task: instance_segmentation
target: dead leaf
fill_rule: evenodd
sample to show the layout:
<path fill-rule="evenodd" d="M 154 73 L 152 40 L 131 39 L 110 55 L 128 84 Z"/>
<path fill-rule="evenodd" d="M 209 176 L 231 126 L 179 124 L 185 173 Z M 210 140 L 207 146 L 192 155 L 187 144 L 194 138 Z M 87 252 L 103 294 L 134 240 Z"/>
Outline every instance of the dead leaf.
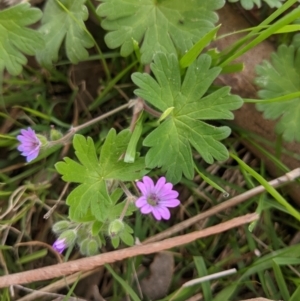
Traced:
<path fill-rule="evenodd" d="M 151 300 L 155 300 L 160 299 L 166 296 L 170 285 L 172 280 L 174 267 L 174 260 L 173 255 L 169 252 L 161 252 L 156 254 L 154 260 L 150 266 L 150 273 L 149 277 L 143 279 L 140 284 L 143 294 L 147 296 Z"/>

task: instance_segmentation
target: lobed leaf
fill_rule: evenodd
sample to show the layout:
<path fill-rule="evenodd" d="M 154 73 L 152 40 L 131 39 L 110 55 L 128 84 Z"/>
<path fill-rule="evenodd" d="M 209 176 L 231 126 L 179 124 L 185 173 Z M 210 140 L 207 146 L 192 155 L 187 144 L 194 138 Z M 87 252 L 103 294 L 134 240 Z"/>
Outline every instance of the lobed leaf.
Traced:
<path fill-rule="evenodd" d="M 6 69 L 12 75 L 17 75 L 21 73 L 23 65 L 27 64 L 27 60 L 24 54 L 31 55 L 35 55 L 37 50 L 41 50 L 44 46 L 44 41 L 43 37 L 39 32 L 26 27 L 33 24 L 34 24 L 42 17 L 42 13 L 39 9 L 31 7 L 29 3 L 22 3 L 1 11 L 0 12 L 0 71 Z"/>
<path fill-rule="evenodd" d="M 127 163 L 123 162 L 121 155 L 125 153 L 128 142 L 130 138 L 130 132 L 126 129 L 117 135 L 115 130 L 111 129 L 102 147 L 100 154 L 100 159 L 98 158 L 93 140 L 90 137 L 86 138 L 81 135 L 75 135 L 73 141 L 76 156 L 80 162 L 79 163 L 69 158 L 64 158 L 64 162 L 58 162 L 55 166 L 57 170 L 62 176 L 63 180 L 81 184 L 68 195 L 67 203 L 70 207 L 70 218 L 75 221 L 85 221 L 91 219 L 91 213 L 99 222 L 104 222 L 110 217 L 116 213 L 119 209 L 123 208 L 124 204 L 115 206 L 115 200 L 116 196 L 113 192 L 112 199 L 107 190 L 107 180 L 120 180 L 127 181 L 134 180 L 141 177 L 140 171 L 144 169 L 144 160 L 140 158 L 133 163 Z M 115 212 L 112 208 L 116 208 Z"/>
<path fill-rule="evenodd" d="M 202 55 L 190 65 L 182 82 L 181 77 L 179 63 L 176 56 L 159 53 L 154 56 L 154 62 L 150 65 L 155 78 L 148 74 L 134 73 L 132 79 L 139 89 L 135 90 L 135 94 L 141 97 L 158 109 L 163 112 L 172 107 L 174 108 L 166 119 L 153 131 L 146 137 L 143 144 L 151 148 L 146 155 L 146 166 L 150 168 L 162 167 L 169 181 L 176 182 L 180 181 L 183 173 L 189 179 L 193 178 L 194 169 L 192 155 L 192 147 L 196 149 L 206 162 L 211 164 L 215 160 L 224 160 L 229 157 L 226 147 L 219 141 L 227 137 L 230 133 L 230 129 L 226 126 L 218 127 L 209 124 L 203 121 L 222 119 L 233 119 L 233 114 L 229 111 L 239 108 L 242 104 L 241 97 L 229 95 L 230 87 L 225 87 L 205 96 L 208 89 L 220 72 L 221 68 L 210 68 L 211 58 L 207 55 Z"/>
<path fill-rule="evenodd" d="M 263 99 L 269 99 L 278 97 L 300 91 L 300 48 L 293 46 L 280 45 L 277 52 L 271 55 L 271 62 L 265 61 L 255 69 L 258 75 L 255 82 L 261 89 L 258 93 L 259 97 Z M 276 126 L 276 132 L 283 135 L 283 138 L 287 141 L 300 141 L 300 98 L 297 97 L 288 101 L 269 103 L 260 103 L 256 105 L 257 109 L 263 112 L 265 119 L 279 119 Z"/>
<path fill-rule="evenodd" d="M 222 7 L 226 1 L 222 0 L 212 0 L 208 1 L 198 0 L 145 0 L 141 1 L 131 0 L 104 0 L 99 6 L 97 10 L 98 15 L 105 18 L 101 24 L 104 29 L 110 31 L 105 38 L 106 44 L 113 49 L 121 46 L 121 56 L 127 56 L 134 51 L 134 46 L 133 41 L 137 41 L 141 45 L 141 61 L 145 64 L 150 63 L 154 54 L 158 52 L 171 53 L 177 54 L 177 49 L 183 54 L 189 50 L 193 45 L 214 27 L 214 23 L 218 20 L 217 15 L 214 11 Z"/>
<path fill-rule="evenodd" d="M 255 5 L 260 8 L 262 4 L 261 1 L 261 0 L 227 0 L 232 3 L 237 2 L 239 1 L 244 9 L 249 10 L 253 9 Z M 282 5 L 283 0 L 262 0 L 264 2 L 269 5 L 269 7 L 273 8 L 277 7 L 276 8 L 283 6 Z"/>
<path fill-rule="evenodd" d="M 42 50 L 38 51 L 37 56 L 38 61 L 44 66 L 48 68 L 52 67 L 52 62 L 56 62 L 58 59 L 58 53 L 62 43 L 65 39 L 65 49 L 68 59 L 74 64 L 87 58 L 88 58 L 88 53 L 86 49 L 92 47 L 94 43 L 91 36 L 89 35 L 84 22 L 88 17 L 88 10 L 84 4 L 86 0 L 48 0 L 44 9 L 44 14 L 42 20 L 42 25 L 38 31 L 44 36 L 47 45 Z"/>

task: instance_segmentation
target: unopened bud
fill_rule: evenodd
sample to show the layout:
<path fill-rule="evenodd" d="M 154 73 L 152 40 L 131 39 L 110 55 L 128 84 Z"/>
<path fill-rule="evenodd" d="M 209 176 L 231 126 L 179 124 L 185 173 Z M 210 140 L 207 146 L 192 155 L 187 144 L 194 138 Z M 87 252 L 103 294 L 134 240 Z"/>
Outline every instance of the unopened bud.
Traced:
<path fill-rule="evenodd" d="M 90 240 L 90 238 L 85 238 L 87 239 L 82 240 L 79 245 L 80 247 L 80 253 L 83 255 L 87 255 L 87 252 L 88 244 Z"/>
<path fill-rule="evenodd" d="M 52 227 L 53 232 L 57 234 L 59 234 L 63 232 L 68 229 L 69 229 L 69 227 L 70 223 L 67 221 L 58 221 L 60 222 L 56 222 Z"/>
<path fill-rule="evenodd" d="M 110 237 L 115 237 L 119 235 L 124 229 L 124 223 L 119 219 L 115 219 L 117 220 L 112 221 L 109 226 L 108 229 L 108 233 Z"/>
<path fill-rule="evenodd" d="M 67 230 L 65 231 L 60 235 L 58 239 L 60 240 L 64 239 L 64 243 L 68 246 L 70 246 L 74 244 L 76 240 L 77 236 L 77 234 L 75 230 Z"/>
<path fill-rule="evenodd" d="M 63 136 L 61 132 L 57 130 L 53 127 L 52 127 L 50 131 L 50 137 L 51 141 L 59 140 Z"/>
<path fill-rule="evenodd" d="M 94 239 L 92 239 L 88 242 L 87 249 L 87 254 L 88 256 L 92 256 L 98 254 L 99 252 L 99 247 L 97 243 Z"/>

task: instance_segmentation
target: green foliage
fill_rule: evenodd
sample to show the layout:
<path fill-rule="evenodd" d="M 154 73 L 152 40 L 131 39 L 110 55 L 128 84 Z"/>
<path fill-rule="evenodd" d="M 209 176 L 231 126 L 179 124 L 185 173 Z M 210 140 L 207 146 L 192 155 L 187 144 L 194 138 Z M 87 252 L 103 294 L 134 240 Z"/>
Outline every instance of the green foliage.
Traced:
<path fill-rule="evenodd" d="M 228 2 L 230 2 L 232 3 L 240 1 L 241 4 L 244 9 L 250 10 L 254 8 L 254 5 L 258 6 L 256 7 L 261 7 L 261 0 L 228 0 Z M 272 8 L 277 7 L 275 8 L 281 7 L 282 3 L 282 0 L 262 0 L 262 1 L 269 5 Z"/>
<path fill-rule="evenodd" d="M 87 139 L 81 135 L 75 135 L 73 142 L 75 153 L 80 163 L 68 158 L 64 158 L 64 162 L 59 162 L 55 165 L 57 170 L 62 176 L 63 180 L 76 183 L 81 183 L 69 195 L 67 199 L 67 203 L 70 207 L 70 219 L 76 221 L 97 219 L 98 221 L 105 222 L 108 216 L 113 215 L 110 213 L 113 209 L 114 203 L 109 194 L 106 181 L 110 180 L 131 181 L 141 177 L 140 172 L 144 167 L 144 161 L 141 157 L 133 163 L 126 163 L 120 160 L 121 155 L 125 153 L 130 137 L 130 130 L 124 130 L 117 135 L 114 129 L 111 129 L 100 152 L 100 160 L 97 157 L 96 151 L 93 140 L 89 137 Z"/>
<path fill-rule="evenodd" d="M 101 17 L 105 17 L 101 24 L 103 28 L 111 32 L 106 35 L 105 40 L 108 46 L 113 49 L 121 46 L 121 56 L 127 56 L 134 51 L 134 41 L 142 43 L 141 50 L 141 61 L 145 64 L 150 63 L 155 53 L 160 52 L 177 54 L 177 49 L 183 54 L 187 51 L 200 39 L 213 28 L 213 24 L 217 21 L 217 15 L 213 11 L 221 8 L 224 4 L 225 0 L 212 0 L 208 1 L 198 0 L 167 0 L 161 1 L 145 0 L 141 1 L 131 0 L 104 0 L 98 7 L 97 12 Z"/>
<path fill-rule="evenodd" d="M 88 10 L 84 4 L 86 0 L 79 0 L 75 1 L 71 0 L 48 0 L 44 9 L 44 14 L 42 20 L 42 25 L 39 30 L 43 35 L 47 45 L 40 51 L 38 51 L 37 56 L 38 61 L 44 66 L 48 68 L 52 67 L 52 62 L 56 62 L 58 59 L 58 52 L 63 41 L 65 38 L 65 48 L 67 56 L 72 63 L 77 63 L 87 58 L 88 57 L 88 53 L 86 49 L 92 47 L 94 43 L 92 38 L 87 31 L 84 22 L 88 17 Z"/>
<path fill-rule="evenodd" d="M 258 76 L 254 82 L 262 89 L 258 92 L 259 98 L 266 99 L 274 98 L 300 91 L 300 49 L 293 46 L 281 45 L 276 53 L 271 54 L 271 62 L 265 61 L 260 65 L 256 69 Z M 274 120 L 279 118 L 279 119 L 276 125 L 276 130 L 278 134 L 282 134 L 284 139 L 287 141 L 300 141 L 300 98 L 298 97 L 288 101 L 269 103 L 260 103 L 256 105 L 257 109 L 263 112 L 265 118 Z"/>
<path fill-rule="evenodd" d="M 140 89 L 135 90 L 135 94 L 141 97 L 158 109 L 163 112 L 169 108 L 174 107 L 169 116 L 152 132 L 146 138 L 142 144 L 151 148 L 146 155 L 146 164 L 149 168 L 162 167 L 162 171 L 167 171 L 166 175 L 169 181 L 176 182 L 180 181 L 183 173 L 187 178 L 192 179 L 194 169 L 191 145 L 196 149 L 206 162 L 211 164 L 215 160 L 224 160 L 229 156 L 226 147 L 218 141 L 228 137 L 231 129 L 225 126 L 216 127 L 204 122 L 208 120 L 227 119 L 233 119 L 233 114 L 229 111 L 239 108 L 242 104 L 241 97 L 229 95 L 230 87 L 224 87 L 211 94 L 204 96 L 208 89 L 222 69 L 217 67 L 210 69 L 211 59 L 209 55 L 202 55 L 190 65 L 182 83 L 179 64 L 175 55 L 167 55 L 160 53 L 155 56 L 151 69 L 155 76 L 156 80 L 148 74 L 134 73 L 132 79 Z"/>
<path fill-rule="evenodd" d="M 40 33 L 32 29 L 25 27 L 35 23 L 42 17 L 42 13 L 39 9 L 31 7 L 29 3 L 23 3 L 1 11 L 0 12 L 0 72 L 6 69 L 12 75 L 18 75 L 22 70 L 22 65 L 26 65 L 27 60 L 23 53 L 30 55 L 35 55 L 37 49 L 42 49 L 44 45 L 44 39 Z"/>

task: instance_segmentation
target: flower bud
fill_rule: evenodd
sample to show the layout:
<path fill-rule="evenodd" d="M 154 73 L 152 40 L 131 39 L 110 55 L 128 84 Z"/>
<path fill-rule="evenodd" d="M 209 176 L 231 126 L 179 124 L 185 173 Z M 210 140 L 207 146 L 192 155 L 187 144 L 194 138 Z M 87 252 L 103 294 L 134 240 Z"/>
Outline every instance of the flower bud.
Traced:
<path fill-rule="evenodd" d="M 57 234 L 59 234 L 63 232 L 68 229 L 69 229 L 70 223 L 71 222 L 67 221 L 63 220 L 63 221 L 56 222 L 52 227 L 52 231 Z"/>
<path fill-rule="evenodd" d="M 52 246 L 54 250 L 55 250 L 59 253 L 61 254 L 65 249 L 67 247 L 65 243 L 65 239 L 57 239 L 53 244 Z"/>
<path fill-rule="evenodd" d="M 83 255 L 87 255 L 88 252 L 87 252 L 89 240 L 91 239 L 87 238 L 83 240 L 78 244 L 80 248 L 80 253 Z"/>
<path fill-rule="evenodd" d="M 119 235 L 124 229 L 124 223 L 119 219 L 117 219 L 113 221 L 109 224 L 108 231 L 108 235 L 111 237 L 115 237 Z"/>
<path fill-rule="evenodd" d="M 99 252 L 99 247 L 97 243 L 94 239 L 92 239 L 88 242 L 87 249 L 87 254 L 88 256 L 92 256 L 98 254 Z"/>
<path fill-rule="evenodd" d="M 67 247 L 73 245 L 75 243 L 77 236 L 77 232 L 74 230 L 67 230 L 65 231 L 59 236 L 58 240 L 60 240 L 64 239 L 64 243 L 65 243 Z"/>
<path fill-rule="evenodd" d="M 61 132 L 57 130 L 53 127 L 52 127 L 50 131 L 50 140 L 52 141 L 59 140 L 63 136 Z"/>

